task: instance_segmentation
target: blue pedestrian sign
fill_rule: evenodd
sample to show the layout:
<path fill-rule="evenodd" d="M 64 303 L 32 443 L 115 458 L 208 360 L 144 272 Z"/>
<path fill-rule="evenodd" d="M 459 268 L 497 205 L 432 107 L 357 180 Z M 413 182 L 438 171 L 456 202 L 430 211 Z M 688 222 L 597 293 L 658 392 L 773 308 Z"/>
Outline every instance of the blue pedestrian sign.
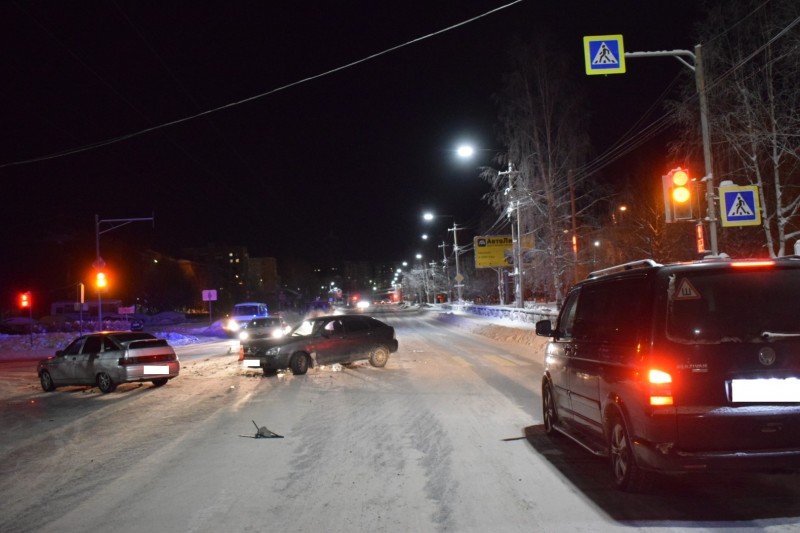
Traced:
<path fill-rule="evenodd" d="M 625 73 L 625 61 L 622 35 L 606 35 L 602 36 L 583 36 L 584 45 L 586 74 L 589 75 L 599 75 Z"/>
<path fill-rule="evenodd" d="M 734 226 L 753 226 L 761 224 L 759 197 L 757 186 L 728 186 L 719 188 L 721 222 L 723 227 Z"/>

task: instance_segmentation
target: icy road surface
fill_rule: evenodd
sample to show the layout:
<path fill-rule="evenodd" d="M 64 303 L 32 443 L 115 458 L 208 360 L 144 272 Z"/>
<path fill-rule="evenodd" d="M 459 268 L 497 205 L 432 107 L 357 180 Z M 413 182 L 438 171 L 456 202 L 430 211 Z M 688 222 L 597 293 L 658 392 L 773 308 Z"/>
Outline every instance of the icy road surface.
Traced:
<path fill-rule="evenodd" d="M 479 336 L 463 326 L 463 320 L 442 320 L 436 312 L 406 313 L 379 317 L 396 326 L 400 347 L 383 370 L 361 363 L 351 368 L 328 367 L 309 371 L 306 376 L 270 375 L 242 368 L 237 358 L 210 344 L 208 358 L 186 360 L 179 378 L 156 390 L 149 384 L 128 384 L 105 396 L 95 388 L 69 387 L 43 394 L 29 363 L 4 363 L 0 388 L 0 502 L 0 531 L 232 532 L 247 531 L 304 532 L 396 532 L 667 531 L 797 531 L 800 526 L 800 478 L 796 476 L 736 476 L 723 479 L 668 480 L 651 495 L 630 495 L 611 490 L 607 464 L 567 441 L 542 435 L 540 410 L 541 342 L 529 332 L 482 324 Z M 256 438 L 253 421 L 284 438 Z"/>

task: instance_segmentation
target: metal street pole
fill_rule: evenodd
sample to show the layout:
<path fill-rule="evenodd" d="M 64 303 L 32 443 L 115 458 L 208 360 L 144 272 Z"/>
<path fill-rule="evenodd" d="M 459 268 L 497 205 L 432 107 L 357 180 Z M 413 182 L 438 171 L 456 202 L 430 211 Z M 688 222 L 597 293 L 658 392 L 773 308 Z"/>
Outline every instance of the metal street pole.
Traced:
<path fill-rule="evenodd" d="M 457 231 L 460 229 L 464 229 L 458 227 L 454 220 L 452 228 L 448 228 L 448 231 L 453 231 L 454 243 L 454 250 L 456 270 L 456 283 L 457 295 L 459 304 L 463 301 L 462 297 L 463 277 L 460 272 L 459 255 L 459 247 L 457 241 Z"/>
<path fill-rule="evenodd" d="M 154 221 L 154 217 L 138 218 L 110 219 L 101 220 L 97 214 L 95 215 L 96 237 L 96 259 L 93 265 L 97 271 L 101 270 L 105 267 L 105 263 L 100 254 L 100 243 L 99 238 L 101 234 L 111 231 L 132 222 L 143 221 Z M 101 287 L 97 287 L 98 297 L 98 326 L 101 331 L 103 318 L 102 309 L 102 294 Z M 100 226 L 105 223 L 113 225 L 101 232 Z"/>
<path fill-rule="evenodd" d="M 452 302 L 452 285 L 451 281 L 449 277 L 449 271 L 446 253 L 446 243 L 443 241 L 439 247 L 442 248 L 443 254 L 443 268 L 445 277 L 447 281 L 447 288 L 448 300 Z"/>
<path fill-rule="evenodd" d="M 670 56 L 675 58 L 695 73 L 696 90 L 698 94 L 700 111 L 701 127 L 704 157 L 704 165 L 705 175 L 703 179 L 706 183 L 706 190 L 707 210 L 706 217 L 709 227 L 709 238 L 711 246 L 711 256 L 715 257 L 719 255 L 717 236 L 717 225 L 716 210 L 714 206 L 714 190 L 712 166 L 712 159 L 710 145 L 710 134 L 707 115 L 707 97 L 705 87 L 701 44 L 694 47 L 695 52 L 684 50 L 641 52 L 628 52 L 624 53 L 625 58 Z M 682 56 L 690 57 L 694 64 L 688 63 Z"/>

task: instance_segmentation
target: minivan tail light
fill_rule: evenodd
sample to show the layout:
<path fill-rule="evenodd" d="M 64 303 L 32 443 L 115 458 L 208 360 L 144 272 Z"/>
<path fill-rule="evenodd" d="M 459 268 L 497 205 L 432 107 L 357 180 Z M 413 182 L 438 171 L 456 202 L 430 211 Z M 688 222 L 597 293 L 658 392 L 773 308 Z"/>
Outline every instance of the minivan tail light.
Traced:
<path fill-rule="evenodd" d="M 648 373 L 649 395 L 649 404 L 652 406 L 670 406 L 674 404 L 674 400 L 672 390 L 672 378 L 669 373 L 655 369 L 651 369 Z"/>

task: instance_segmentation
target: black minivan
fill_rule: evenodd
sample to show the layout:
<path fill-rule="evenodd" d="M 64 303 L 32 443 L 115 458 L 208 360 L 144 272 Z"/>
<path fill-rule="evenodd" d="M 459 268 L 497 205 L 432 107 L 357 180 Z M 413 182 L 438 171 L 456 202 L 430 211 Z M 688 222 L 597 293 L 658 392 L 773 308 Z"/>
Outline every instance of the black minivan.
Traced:
<path fill-rule="evenodd" d="M 800 470 L 800 256 L 770 260 L 710 260 L 664 265 L 648 260 L 633 262 L 592 273 L 569 291 L 554 328 L 547 319 L 536 324 L 536 334 L 552 337 L 546 346 L 542 386 L 543 418 L 546 433 L 566 435 L 595 454 L 609 457 L 616 488 L 641 492 L 650 486 L 654 472 L 670 474 L 730 470 Z"/>

